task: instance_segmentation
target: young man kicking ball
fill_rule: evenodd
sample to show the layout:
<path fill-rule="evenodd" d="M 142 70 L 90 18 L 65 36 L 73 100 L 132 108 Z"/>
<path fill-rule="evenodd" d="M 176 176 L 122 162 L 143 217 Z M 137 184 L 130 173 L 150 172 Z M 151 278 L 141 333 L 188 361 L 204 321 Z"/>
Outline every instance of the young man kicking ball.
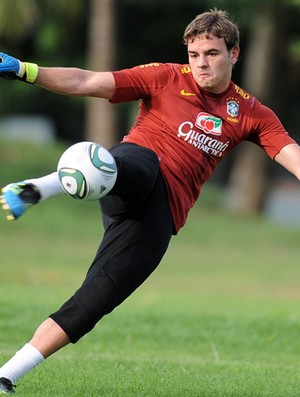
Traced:
<path fill-rule="evenodd" d="M 74 96 L 87 96 L 103 98 L 115 103 L 136 100 L 140 100 L 140 109 L 135 123 L 122 142 L 108 150 L 116 161 L 118 176 L 112 190 L 100 200 L 105 233 L 93 262 L 82 285 L 73 296 L 39 326 L 31 339 L 6 363 L 0 368 L 0 391 L 11 394 L 18 379 L 65 345 L 76 342 L 93 328 L 99 320 L 127 298 L 147 278 L 160 262 L 172 236 L 178 233 L 185 223 L 188 213 L 201 193 L 202 186 L 210 177 L 221 160 L 241 141 L 248 140 L 260 146 L 270 158 L 275 160 L 300 179 L 300 147 L 288 134 L 274 113 L 231 81 L 232 70 L 239 57 L 239 30 L 224 11 L 212 10 L 197 16 L 187 27 L 184 33 L 184 41 L 187 47 L 188 64 L 153 63 L 113 72 L 97 72 L 75 68 L 44 67 L 22 62 L 6 54 L 1 53 L 0 74 L 4 77 L 18 79 L 34 84 L 56 93 Z M 9 185 L 2 190 L 2 204 L 10 219 L 17 219 L 29 208 L 40 201 L 63 192 L 56 172 L 47 176 Z"/>

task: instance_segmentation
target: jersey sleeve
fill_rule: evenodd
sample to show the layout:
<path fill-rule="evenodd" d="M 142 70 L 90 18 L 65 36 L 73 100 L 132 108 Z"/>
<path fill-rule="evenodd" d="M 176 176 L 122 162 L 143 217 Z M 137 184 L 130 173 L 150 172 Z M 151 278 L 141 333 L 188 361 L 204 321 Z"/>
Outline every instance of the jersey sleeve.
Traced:
<path fill-rule="evenodd" d="M 162 90 L 166 85 L 172 73 L 172 68 L 170 64 L 154 63 L 149 63 L 151 64 L 142 65 L 131 68 L 113 72 L 116 87 L 114 95 L 110 102 L 113 103 L 126 102 L 136 100 L 149 98 Z"/>
<path fill-rule="evenodd" d="M 255 119 L 254 132 L 249 136 L 248 140 L 256 144 L 262 148 L 272 159 L 280 152 L 282 148 L 289 144 L 295 143 L 283 126 L 279 119 L 271 109 L 263 105 L 258 102 L 256 109 L 253 109 L 255 115 Z"/>

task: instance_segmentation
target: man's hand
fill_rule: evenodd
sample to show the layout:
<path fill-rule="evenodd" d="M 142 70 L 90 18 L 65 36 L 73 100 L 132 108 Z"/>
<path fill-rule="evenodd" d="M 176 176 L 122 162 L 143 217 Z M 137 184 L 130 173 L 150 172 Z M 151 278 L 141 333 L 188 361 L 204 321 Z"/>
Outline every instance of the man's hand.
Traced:
<path fill-rule="evenodd" d="M 22 62 L 15 58 L 4 53 L 0 52 L 0 76 L 9 79 L 18 79 L 25 82 L 33 84 L 38 76 L 38 65 L 32 63 Z"/>

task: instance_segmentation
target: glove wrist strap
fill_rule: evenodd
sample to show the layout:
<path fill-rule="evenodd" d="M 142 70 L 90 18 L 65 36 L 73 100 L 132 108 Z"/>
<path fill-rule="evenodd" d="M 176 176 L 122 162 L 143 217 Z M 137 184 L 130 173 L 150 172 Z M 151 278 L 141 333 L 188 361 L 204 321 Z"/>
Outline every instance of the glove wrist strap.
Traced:
<path fill-rule="evenodd" d="M 21 80 L 29 83 L 34 84 L 34 83 L 38 76 L 39 69 L 37 64 L 25 62 L 22 62 L 22 66 L 24 67 L 24 73 L 22 77 L 20 78 Z"/>

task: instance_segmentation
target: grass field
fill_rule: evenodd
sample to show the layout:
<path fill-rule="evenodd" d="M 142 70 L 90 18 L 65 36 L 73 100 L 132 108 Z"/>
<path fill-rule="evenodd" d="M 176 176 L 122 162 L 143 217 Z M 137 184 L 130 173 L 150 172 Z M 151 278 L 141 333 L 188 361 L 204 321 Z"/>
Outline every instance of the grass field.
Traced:
<path fill-rule="evenodd" d="M 214 206 L 209 206 L 204 196 L 204 203 L 199 202 L 189 217 L 189 222 L 179 235 L 173 239 L 170 249 L 159 267 L 146 283 L 121 306 L 99 323 L 92 332 L 75 345 L 66 347 L 20 380 L 16 389 L 19 396 L 58 397 L 96 396 L 125 397 L 137 396 L 154 397 L 300 397 L 299 331 L 300 267 L 299 230 L 271 224 L 262 218 L 238 218 L 230 216 Z M 0 265 L 0 364 L 6 360 L 30 338 L 36 326 L 63 303 L 81 283 L 102 235 L 101 220 L 97 203 L 80 203 L 61 196 L 42 203 L 17 222 L 6 222 L 3 214 L 0 221 L 1 260 Z M 34 149 L 23 157 L 19 148 L 10 149 L 16 152 L 15 162 L 8 168 L 7 146 L 1 144 L 0 155 L 1 179 L 4 184 L 12 180 L 49 171 L 60 148 L 54 148 L 35 156 Z M 32 164 L 32 157 L 38 165 L 36 170 Z"/>

